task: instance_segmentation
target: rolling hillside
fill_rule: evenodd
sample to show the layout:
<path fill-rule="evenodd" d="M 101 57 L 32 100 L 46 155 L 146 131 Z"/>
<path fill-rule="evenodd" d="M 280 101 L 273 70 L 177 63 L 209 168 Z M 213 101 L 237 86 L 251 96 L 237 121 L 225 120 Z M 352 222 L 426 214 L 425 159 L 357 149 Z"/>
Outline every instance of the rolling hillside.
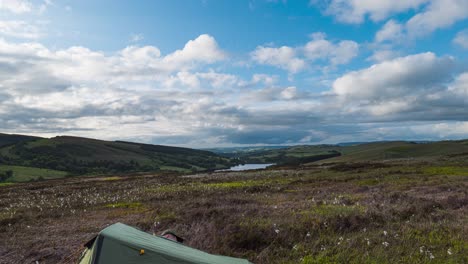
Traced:
<path fill-rule="evenodd" d="M 452 155 L 459 155 L 464 153 L 468 153 L 468 140 L 460 140 L 458 141 L 445 141 L 422 143 L 407 142 L 403 141 L 385 142 L 369 143 L 346 147 L 342 147 L 338 150 L 343 154 L 341 156 L 321 161 L 323 162 L 350 162 L 373 161 L 380 160 L 403 159 L 431 158 Z"/>
<path fill-rule="evenodd" d="M 265 149 L 244 151 L 238 151 L 231 153 L 230 157 L 236 157 L 247 163 L 275 163 L 279 165 L 291 165 L 309 163 L 358 162 L 364 162 L 381 160 L 404 159 L 431 158 L 452 155 L 457 155 L 468 154 L 468 140 L 460 140 L 456 141 L 420 142 L 421 143 L 402 141 L 362 143 L 350 144 L 328 145 L 296 146 L 274 149 Z"/>
<path fill-rule="evenodd" d="M 30 177 L 18 177 L 22 180 L 34 179 L 40 176 L 44 176 L 44 172 L 36 168 L 53 170 L 51 174 L 60 176 L 62 175 L 102 174 L 159 171 L 168 171 L 191 172 L 211 170 L 226 168 L 234 164 L 231 159 L 219 156 L 211 152 L 207 151 L 184 148 L 116 141 L 106 141 L 84 138 L 64 136 L 49 139 L 45 138 L 24 138 L 20 136 L 1 134 L 0 142 L 5 142 L 0 149 L 0 171 L 7 171 L 9 166 L 13 166 L 13 171 L 19 173 L 26 171 Z"/>
<path fill-rule="evenodd" d="M 4 134 L 0 133 L 0 148 L 6 146 L 20 142 L 28 141 L 38 139 L 37 137 L 28 136 L 20 135 L 16 135 Z"/>
<path fill-rule="evenodd" d="M 238 150 L 234 153 L 228 154 L 223 152 L 223 155 L 229 155 L 227 156 L 238 158 L 246 163 L 275 163 L 279 165 L 292 165 L 311 162 L 335 157 L 341 155 L 339 146 L 331 145 L 310 145 L 306 146 L 295 146 L 270 149 L 267 148 L 263 149 L 249 149 L 245 151 Z"/>

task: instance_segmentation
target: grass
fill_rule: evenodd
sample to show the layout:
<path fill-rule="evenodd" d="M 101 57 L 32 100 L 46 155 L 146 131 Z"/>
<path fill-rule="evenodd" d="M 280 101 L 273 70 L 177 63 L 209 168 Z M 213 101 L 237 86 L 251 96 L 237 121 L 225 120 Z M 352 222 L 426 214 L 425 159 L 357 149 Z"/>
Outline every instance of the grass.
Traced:
<path fill-rule="evenodd" d="M 24 182 L 34 180 L 38 180 L 39 178 L 46 179 L 52 179 L 63 178 L 69 174 L 66 172 L 54 170 L 37 168 L 32 167 L 16 166 L 4 165 L 0 165 L 0 172 L 4 172 L 9 170 L 13 171 L 13 176 L 6 181 L 13 182 Z"/>
<path fill-rule="evenodd" d="M 0 187 L 13 185 L 15 183 L 7 182 L 2 182 L 4 183 L 0 183 Z"/>
<path fill-rule="evenodd" d="M 121 177 L 114 176 L 112 177 L 105 177 L 101 180 L 108 181 L 113 181 L 120 180 L 123 178 Z"/>
<path fill-rule="evenodd" d="M 143 204 L 139 202 L 120 202 L 116 203 L 112 203 L 104 205 L 104 207 L 109 208 L 124 208 L 135 209 L 143 207 Z"/>
<path fill-rule="evenodd" d="M 423 170 L 425 173 L 433 175 L 451 175 L 468 176 L 468 167 L 464 167 L 446 166 L 441 166 L 437 167 L 428 167 Z"/>
<path fill-rule="evenodd" d="M 460 171 L 468 166 L 467 161 L 458 157 L 447 157 L 443 159 L 434 159 L 430 163 L 417 161 L 395 161 L 391 163 L 347 163 L 330 166 L 313 165 L 260 171 L 209 173 L 188 177 L 165 174 L 117 177 L 85 178 L 74 177 L 48 181 L 8 185 L 4 192 L 0 192 L 0 263 L 29 263 L 37 261 L 49 263 L 67 263 L 76 260 L 84 243 L 109 224 L 121 222 L 137 227 L 147 232 L 157 234 L 167 229 L 173 229 L 186 239 L 187 245 L 213 253 L 245 258 L 256 264 L 278 263 L 468 263 L 468 217 L 467 178 L 458 176 Z"/>

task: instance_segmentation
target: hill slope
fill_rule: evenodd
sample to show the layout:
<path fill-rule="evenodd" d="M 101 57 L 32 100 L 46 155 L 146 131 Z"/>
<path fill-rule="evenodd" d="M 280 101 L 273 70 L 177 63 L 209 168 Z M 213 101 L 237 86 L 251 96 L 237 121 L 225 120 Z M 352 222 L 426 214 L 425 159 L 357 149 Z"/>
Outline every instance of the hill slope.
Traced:
<path fill-rule="evenodd" d="M 0 133 L 0 147 L 2 147 L 6 146 L 20 142 L 28 141 L 38 139 L 37 137 L 28 136 L 20 135 L 8 134 L 4 134 Z"/>
<path fill-rule="evenodd" d="M 419 158 L 429 158 L 453 155 L 468 154 L 468 140 L 460 140 L 458 141 L 445 141 L 420 143 L 404 141 L 380 142 L 364 143 L 344 145 L 324 145 L 302 146 L 295 146 L 278 149 L 270 149 L 242 151 L 237 151 L 229 156 L 240 158 L 243 161 L 249 163 L 276 163 L 280 165 L 290 165 L 315 162 L 321 163 L 340 162 L 361 162 L 396 159 Z"/>
<path fill-rule="evenodd" d="M 369 143 L 346 147 L 342 147 L 338 150 L 343 154 L 340 156 L 325 160 L 322 162 L 349 162 L 372 161 L 381 160 L 417 158 L 429 158 L 468 153 L 468 141 L 462 141 L 444 141 L 424 143 L 418 143 L 401 141 Z"/>
<path fill-rule="evenodd" d="M 5 165 L 10 165 L 48 169 L 64 172 L 73 175 L 104 173 L 122 173 L 165 170 L 186 172 L 212 170 L 226 168 L 234 164 L 231 159 L 219 156 L 211 152 L 184 148 L 116 141 L 105 141 L 85 138 L 62 136 L 49 139 L 43 138 L 36 138 L 25 140 L 9 140 L 10 144 L 6 144 L 0 148 L 0 162 Z M 7 139 L 0 142 L 7 142 Z"/>

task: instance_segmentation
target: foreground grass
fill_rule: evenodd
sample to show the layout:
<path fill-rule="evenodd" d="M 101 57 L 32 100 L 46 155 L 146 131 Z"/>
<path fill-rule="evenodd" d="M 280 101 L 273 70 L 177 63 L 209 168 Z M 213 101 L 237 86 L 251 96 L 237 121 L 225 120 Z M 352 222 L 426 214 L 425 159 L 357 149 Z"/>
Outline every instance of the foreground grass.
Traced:
<path fill-rule="evenodd" d="M 3 186 L 0 195 L 0 263 L 29 263 L 37 260 L 41 263 L 69 263 L 75 261 L 81 250 L 81 245 L 107 225 L 118 222 L 136 226 L 150 233 L 158 233 L 168 228 L 177 230 L 190 246 L 213 253 L 247 258 L 256 263 L 468 263 L 468 176 L 460 173 L 467 164 L 454 165 L 446 160 L 435 160 L 427 164 L 415 161 L 398 163 L 346 163 L 320 167 L 316 166 L 249 172 L 217 173 L 182 177 L 170 175 L 94 178 L 71 178 L 49 182 L 26 183 Z"/>

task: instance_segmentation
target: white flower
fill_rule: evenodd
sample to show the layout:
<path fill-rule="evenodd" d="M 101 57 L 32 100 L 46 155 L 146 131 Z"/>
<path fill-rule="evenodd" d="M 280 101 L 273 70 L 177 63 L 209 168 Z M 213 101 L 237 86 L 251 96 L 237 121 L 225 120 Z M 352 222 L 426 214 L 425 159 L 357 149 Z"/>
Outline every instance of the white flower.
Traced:
<path fill-rule="evenodd" d="M 311 236 L 310 232 L 307 232 L 306 237 L 310 237 Z"/>
<path fill-rule="evenodd" d="M 387 242 L 382 242 L 382 245 L 385 245 L 383 246 L 388 247 L 389 245 L 389 243 Z"/>
<path fill-rule="evenodd" d="M 424 246 L 421 246 L 420 249 L 419 249 L 421 254 L 424 253 Z"/>
<path fill-rule="evenodd" d="M 327 250 L 326 249 L 324 245 L 321 245 L 321 251 Z"/>
<path fill-rule="evenodd" d="M 387 231 L 383 231 L 383 233 L 386 237 L 388 233 L 387 232 Z"/>
<path fill-rule="evenodd" d="M 275 231 L 277 234 L 281 231 L 279 229 L 275 229 Z"/>
<path fill-rule="evenodd" d="M 447 254 L 449 255 L 452 255 L 453 254 L 450 248 L 447 250 Z"/>
<path fill-rule="evenodd" d="M 434 259 L 435 258 L 433 254 L 430 252 L 429 253 L 429 257 L 430 259 Z"/>

